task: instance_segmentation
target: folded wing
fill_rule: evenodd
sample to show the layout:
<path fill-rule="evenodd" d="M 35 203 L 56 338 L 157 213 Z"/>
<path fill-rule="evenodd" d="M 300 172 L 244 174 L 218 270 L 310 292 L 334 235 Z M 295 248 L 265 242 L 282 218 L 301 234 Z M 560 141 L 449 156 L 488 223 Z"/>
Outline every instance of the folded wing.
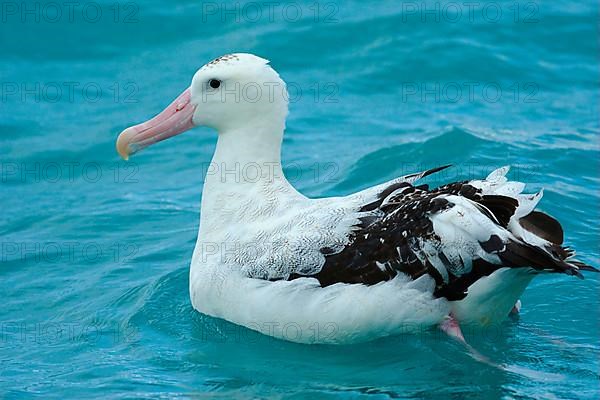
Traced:
<path fill-rule="evenodd" d="M 472 283 L 502 267 L 529 268 L 533 271 L 558 272 L 582 277 L 580 270 L 596 270 L 587 265 L 572 259 L 574 252 L 563 245 L 563 234 L 561 226 L 554 218 L 534 209 L 542 196 L 542 192 L 532 195 L 522 194 L 524 184 L 506 180 L 507 167 L 496 170 L 485 179 L 452 183 L 430 190 L 426 185 L 414 186 L 414 181 L 446 167 L 441 167 L 418 174 L 411 175 L 371 189 L 366 201 L 359 211 L 360 221 L 351 232 L 348 244 L 342 250 L 320 249 L 325 257 L 325 263 L 318 273 L 310 275 L 326 286 L 341 282 L 371 285 L 390 280 L 401 272 L 415 279 L 425 274 L 432 276 L 436 283 L 435 295 L 458 301 L 466 296 L 468 288 Z M 289 280 L 307 275 L 292 273 Z"/>

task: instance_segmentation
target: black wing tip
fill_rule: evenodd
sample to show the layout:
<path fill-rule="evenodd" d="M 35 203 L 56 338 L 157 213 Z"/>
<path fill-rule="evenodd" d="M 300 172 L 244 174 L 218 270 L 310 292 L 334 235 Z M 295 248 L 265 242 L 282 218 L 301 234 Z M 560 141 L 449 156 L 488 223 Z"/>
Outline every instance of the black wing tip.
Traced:
<path fill-rule="evenodd" d="M 438 172 L 451 167 L 453 166 L 452 164 L 449 164 L 442 166 L 434 168 L 433 168 L 422 173 L 421 179 L 422 178 Z"/>
<path fill-rule="evenodd" d="M 448 164 L 443 166 L 433 168 L 422 172 L 411 174 L 405 176 L 402 178 L 408 179 L 418 177 L 418 179 L 421 179 L 430 175 L 438 172 L 453 166 L 452 164 Z"/>
<path fill-rule="evenodd" d="M 505 250 L 497 253 L 505 266 L 512 267 L 530 267 L 538 271 L 561 273 L 574 276 L 580 279 L 585 279 L 581 271 L 600 272 L 598 269 L 582 262 L 574 260 L 565 260 L 551 254 L 544 249 L 522 242 L 513 242 L 506 243 Z"/>
<path fill-rule="evenodd" d="M 594 267 L 579 261 L 568 261 L 568 263 L 574 265 L 578 270 L 591 272 L 600 273 L 600 269 L 598 269 Z"/>
<path fill-rule="evenodd" d="M 581 280 L 584 280 L 584 277 L 578 269 L 574 268 L 564 271 L 569 275 L 575 276 L 576 277 Z"/>

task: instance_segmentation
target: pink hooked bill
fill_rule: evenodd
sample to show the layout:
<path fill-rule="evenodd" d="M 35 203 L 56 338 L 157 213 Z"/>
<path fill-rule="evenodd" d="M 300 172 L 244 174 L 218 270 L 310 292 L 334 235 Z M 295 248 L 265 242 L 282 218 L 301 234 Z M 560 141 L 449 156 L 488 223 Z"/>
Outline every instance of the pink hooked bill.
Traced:
<path fill-rule="evenodd" d="M 123 131 L 119 136 L 116 143 L 117 151 L 122 158 L 126 160 L 133 154 L 153 144 L 171 137 L 188 130 L 195 126 L 192 119 L 196 106 L 191 103 L 191 95 L 189 87 L 160 113 L 150 120 L 128 128 Z"/>

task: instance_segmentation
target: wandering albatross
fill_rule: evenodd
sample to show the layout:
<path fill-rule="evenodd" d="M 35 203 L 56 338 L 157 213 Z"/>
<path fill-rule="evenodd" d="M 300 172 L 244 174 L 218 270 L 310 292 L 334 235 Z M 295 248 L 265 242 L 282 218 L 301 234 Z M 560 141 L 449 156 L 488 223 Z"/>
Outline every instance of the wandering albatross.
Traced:
<path fill-rule="evenodd" d="M 239 173 L 207 174 L 202 195 L 200 228 L 190 267 L 189 290 L 194 309 L 279 338 L 302 343 L 350 343 L 437 326 L 462 341 L 461 325 L 491 326 L 505 319 L 519 304 L 519 298 L 535 274 L 561 273 L 582 278 L 581 270 L 598 271 L 594 268 L 573 259 L 574 252 L 563 245 L 563 230 L 557 220 L 535 209 L 543 194 L 522 194 L 525 184 L 506 180 L 508 167 L 499 168 L 484 179 L 456 182 L 431 189 L 415 182 L 448 166 L 404 176 L 344 197 L 310 199 L 295 190 L 283 175 L 280 153 L 288 106 L 285 84 L 265 59 L 249 54 L 240 53 L 221 56 L 197 70 L 188 89 L 156 117 L 122 131 L 116 143 L 117 151 L 125 159 L 146 147 L 200 125 L 218 130 L 218 140 L 212 163 L 227 171 L 240 171 L 240 166 L 251 166 L 256 173 L 241 177 Z"/>

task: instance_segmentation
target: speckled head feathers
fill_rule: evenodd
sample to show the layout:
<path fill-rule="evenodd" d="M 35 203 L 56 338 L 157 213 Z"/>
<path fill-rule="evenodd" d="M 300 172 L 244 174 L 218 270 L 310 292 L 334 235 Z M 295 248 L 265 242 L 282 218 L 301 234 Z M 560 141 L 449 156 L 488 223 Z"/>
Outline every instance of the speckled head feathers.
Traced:
<path fill-rule="evenodd" d="M 270 61 L 252 54 L 246 53 L 231 53 L 233 54 L 228 54 L 218 57 L 204 65 L 203 69 L 211 69 L 225 65 L 229 65 L 238 64 L 242 63 L 250 65 L 259 65 L 263 66 L 269 63 Z"/>

